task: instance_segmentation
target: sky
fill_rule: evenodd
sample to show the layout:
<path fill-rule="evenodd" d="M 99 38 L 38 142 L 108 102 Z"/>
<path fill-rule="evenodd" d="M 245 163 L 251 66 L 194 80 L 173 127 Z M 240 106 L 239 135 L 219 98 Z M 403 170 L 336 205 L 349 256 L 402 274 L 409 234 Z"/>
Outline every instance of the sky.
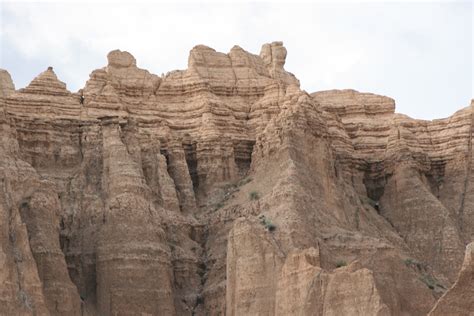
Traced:
<path fill-rule="evenodd" d="M 276 2 L 224 1 L 203 3 L 178 1 L 172 3 L 145 1 L 126 2 L 98 1 L 68 2 L 43 1 L 29 2 L 23 1 L 7 2 L 0 0 L 0 67 L 9 71 L 17 89 L 24 87 L 36 76 L 51 65 L 58 76 L 73 93 L 82 88 L 93 70 L 106 66 L 106 54 L 113 49 L 127 50 L 135 56 L 138 66 L 158 75 L 177 69 L 186 69 L 189 51 L 194 45 L 203 44 L 222 52 L 228 52 L 235 44 L 254 54 L 259 54 L 262 44 L 274 41 L 283 41 L 288 52 L 285 69 L 295 74 L 301 83 L 301 88 L 310 93 L 330 89 L 352 89 L 389 96 L 395 99 L 397 112 L 421 119 L 430 119 L 446 117 L 469 104 L 474 95 L 473 30 L 474 4 L 469 0 L 421 1 L 348 1 Z"/>

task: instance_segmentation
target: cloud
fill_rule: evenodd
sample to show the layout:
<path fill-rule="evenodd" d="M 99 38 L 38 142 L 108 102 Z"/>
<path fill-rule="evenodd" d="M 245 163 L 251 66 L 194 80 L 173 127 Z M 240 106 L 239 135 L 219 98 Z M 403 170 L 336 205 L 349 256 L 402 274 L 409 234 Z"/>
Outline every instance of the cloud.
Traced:
<path fill-rule="evenodd" d="M 130 51 L 137 59 L 139 66 L 158 74 L 187 67 L 188 52 L 194 45 L 204 44 L 226 53 L 236 44 L 257 55 L 262 44 L 276 40 L 283 40 L 288 50 L 286 69 L 294 73 L 308 92 L 336 88 L 352 88 L 391 96 L 397 100 L 397 111 L 419 118 L 443 117 L 468 104 L 472 94 L 472 6 L 470 2 L 446 1 L 442 3 L 421 2 L 413 4 L 402 1 L 386 3 L 357 1 L 306 3 L 280 3 L 254 2 L 234 3 L 226 2 L 198 4 L 181 2 L 169 3 L 142 2 L 117 4 L 106 1 L 80 3 L 0 3 L 1 17 L 0 40 L 0 66 L 10 71 L 18 88 L 26 85 L 50 64 L 71 90 L 75 91 L 82 87 L 93 69 L 105 66 L 107 52 L 117 48 Z"/>

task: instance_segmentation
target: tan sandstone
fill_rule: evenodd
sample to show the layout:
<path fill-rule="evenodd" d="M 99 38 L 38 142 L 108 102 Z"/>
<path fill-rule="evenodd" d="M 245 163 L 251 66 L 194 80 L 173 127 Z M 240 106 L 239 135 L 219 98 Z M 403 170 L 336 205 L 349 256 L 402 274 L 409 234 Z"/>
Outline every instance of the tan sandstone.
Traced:
<path fill-rule="evenodd" d="M 472 246 L 474 238 L 474 187 L 472 138 L 474 126 L 474 102 L 447 118 L 430 121 L 416 120 L 395 112 L 395 101 L 389 97 L 349 90 L 320 91 L 310 94 L 300 88 L 299 80 L 285 69 L 287 50 L 280 41 L 263 45 L 260 54 L 253 54 L 236 45 L 226 54 L 200 44 L 191 49 L 187 68 L 157 76 L 141 68 L 131 53 L 115 50 L 108 54 L 105 66 L 92 72 L 84 88 L 73 94 L 49 66 L 25 88 L 16 90 L 6 69 L 0 72 L 0 315 L 427 315 L 471 315 L 474 308 Z"/>

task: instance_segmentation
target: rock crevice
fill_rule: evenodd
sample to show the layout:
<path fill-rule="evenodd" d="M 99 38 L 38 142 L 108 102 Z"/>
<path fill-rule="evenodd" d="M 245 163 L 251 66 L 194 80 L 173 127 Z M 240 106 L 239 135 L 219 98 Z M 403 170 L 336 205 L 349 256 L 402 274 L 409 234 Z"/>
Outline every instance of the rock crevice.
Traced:
<path fill-rule="evenodd" d="M 0 70 L 0 315 L 333 315 L 427 315 L 468 314 L 472 309 L 469 246 L 463 263 L 464 247 L 474 239 L 474 192 L 472 166 L 473 155 L 474 103 L 448 118 L 430 121 L 416 120 L 395 112 L 395 101 L 389 97 L 349 90 L 322 91 L 309 94 L 302 90 L 296 77 L 285 70 L 287 51 L 280 41 L 263 45 L 259 56 L 236 46 L 225 54 L 200 44 L 190 51 L 187 70 L 172 71 L 160 77 L 140 68 L 131 53 L 115 50 L 108 54 L 105 67 L 93 71 L 83 90 L 72 94 L 49 67 L 24 88 L 16 91 L 8 71 Z"/>

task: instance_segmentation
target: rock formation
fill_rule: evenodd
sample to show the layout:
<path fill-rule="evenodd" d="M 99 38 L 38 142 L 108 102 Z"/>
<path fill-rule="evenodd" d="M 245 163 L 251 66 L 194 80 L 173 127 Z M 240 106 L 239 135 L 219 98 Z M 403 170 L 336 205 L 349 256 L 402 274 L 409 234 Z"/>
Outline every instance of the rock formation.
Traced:
<path fill-rule="evenodd" d="M 160 77 L 139 68 L 132 54 L 117 50 L 109 52 L 107 66 L 93 71 L 84 88 L 72 94 L 50 66 L 25 88 L 16 90 L 7 71 L 0 70 L 0 315 L 352 315 L 470 315 L 474 309 L 472 243 L 465 249 L 474 239 L 474 186 L 472 141 L 474 126 L 474 103 L 448 118 L 430 121 L 416 120 L 395 112 L 395 101 L 388 97 L 348 90 L 331 90 L 309 94 L 300 89 L 298 79 L 284 69 L 287 52 L 281 41 L 263 45 L 260 55 L 254 55 L 235 45 L 226 55 L 200 44 L 190 51 L 187 70 L 172 71 Z"/>
<path fill-rule="evenodd" d="M 470 243 L 466 248 L 465 258 L 460 272 L 456 281 L 453 285 L 441 298 L 436 304 L 432 311 L 428 314 L 431 316 L 453 314 L 460 315 L 474 315 L 474 299 L 473 301 L 474 293 L 474 243 Z"/>

